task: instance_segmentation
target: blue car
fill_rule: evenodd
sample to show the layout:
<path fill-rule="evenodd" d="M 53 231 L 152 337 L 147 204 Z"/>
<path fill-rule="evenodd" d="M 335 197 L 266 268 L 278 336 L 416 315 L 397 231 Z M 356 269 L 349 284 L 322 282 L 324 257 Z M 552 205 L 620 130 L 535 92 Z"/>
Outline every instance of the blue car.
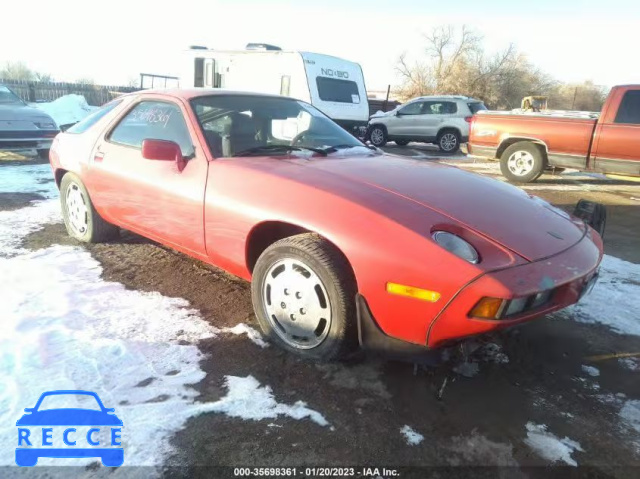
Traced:
<path fill-rule="evenodd" d="M 72 426 L 104 426 L 114 428 L 117 433 L 115 437 L 119 439 L 119 428 L 123 426 L 122 422 L 114 413 L 114 409 L 105 407 L 97 394 L 89 391 L 75 390 L 48 391 L 41 395 L 34 408 L 25 408 L 25 414 L 15 423 L 19 428 L 19 446 L 23 441 L 30 445 L 28 439 L 31 427 L 54 426 L 71 426 L 68 431 L 75 432 Z M 123 447 L 89 447 L 85 448 L 73 447 L 16 447 L 16 463 L 20 466 L 36 466 L 39 457 L 71 458 L 100 457 L 104 466 L 116 467 L 122 465 L 124 461 Z M 42 408 L 43 401 L 52 402 L 55 397 L 64 395 L 73 396 L 82 396 L 84 400 L 94 398 L 99 409 L 83 408 Z M 90 444 L 94 444 L 92 430 L 97 432 L 100 428 L 94 428 L 87 434 L 87 440 Z M 76 445 L 68 442 L 68 435 L 65 430 L 64 441 L 67 446 Z M 114 435 L 112 429 L 112 444 L 121 445 L 113 439 Z"/>

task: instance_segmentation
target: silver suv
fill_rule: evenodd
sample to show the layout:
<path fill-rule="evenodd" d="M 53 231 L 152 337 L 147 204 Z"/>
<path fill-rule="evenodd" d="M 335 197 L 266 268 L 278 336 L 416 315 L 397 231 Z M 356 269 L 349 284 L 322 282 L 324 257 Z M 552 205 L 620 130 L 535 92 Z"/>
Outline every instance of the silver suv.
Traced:
<path fill-rule="evenodd" d="M 462 143 L 467 143 L 469 134 L 469 125 L 473 114 L 486 108 L 482 101 L 463 96 L 443 95 L 445 96 L 430 96 L 415 98 L 389 112 L 375 114 L 371 117 L 368 125 L 367 138 L 374 145 L 378 147 L 384 146 L 389 141 L 393 141 L 401 147 L 412 141 L 437 144 L 442 152 L 451 153 L 457 151 Z"/>

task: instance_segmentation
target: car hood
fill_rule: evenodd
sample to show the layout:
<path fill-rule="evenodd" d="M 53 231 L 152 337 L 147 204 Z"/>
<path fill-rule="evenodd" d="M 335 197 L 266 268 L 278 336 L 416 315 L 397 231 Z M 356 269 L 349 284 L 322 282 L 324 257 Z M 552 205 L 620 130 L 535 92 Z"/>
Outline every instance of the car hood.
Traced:
<path fill-rule="evenodd" d="M 0 104 L 0 121 L 54 121 L 51 117 L 39 109 L 23 104 L 13 103 L 15 104 Z"/>
<path fill-rule="evenodd" d="M 96 410 L 80 409 L 52 409 L 25 414 L 17 421 L 16 426 L 34 426 L 45 425 L 49 426 L 84 425 L 98 426 L 105 425 L 122 425 L 122 421 L 115 415 Z"/>
<path fill-rule="evenodd" d="M 498 243 L 530 261 L 538 260 L 558 253 L 577 243 L 585 235 L 586 227 L 583 222 L 537 197 L 532 196 L 520 189 L 506 183 L 450 166 L 428 161 L 407 159 L 389 155 L 380 156 L 315 159 L 303 163 L 306 167 L 345 177 L 351 181 L 389 192 L 433 210 Z"/>

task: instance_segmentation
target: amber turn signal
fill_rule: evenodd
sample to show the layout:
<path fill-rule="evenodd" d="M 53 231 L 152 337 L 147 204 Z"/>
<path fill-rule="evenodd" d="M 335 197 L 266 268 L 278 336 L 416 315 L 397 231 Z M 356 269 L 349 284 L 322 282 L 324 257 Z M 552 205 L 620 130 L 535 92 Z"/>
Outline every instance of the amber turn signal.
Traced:
<path fill-rule="evenodd" d="M 504 300 L 499 298 L 485 297 L 479 301 L 471 311 L 469 315 L 473 317 L 488 319 L 498 319 L 503 304 Z"/>
<path fill-rule="evenodd" d="M 393 294 L 419 299 L 425 301 L 432 302 L 437 302 L 441 295 L 437 292 L 404 285 L 389 282 L 386 286 L 387 292 Z"/>

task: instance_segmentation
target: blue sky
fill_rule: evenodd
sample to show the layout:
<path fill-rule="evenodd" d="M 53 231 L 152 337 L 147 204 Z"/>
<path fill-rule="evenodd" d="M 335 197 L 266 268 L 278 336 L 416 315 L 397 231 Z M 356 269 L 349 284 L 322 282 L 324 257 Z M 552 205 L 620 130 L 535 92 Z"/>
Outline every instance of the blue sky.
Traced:
<path fill-rule="evenodd" d="M 469 25 L 483 35 L 488 51 L 500 50 L 513 43 L 538 66 L 562 81 L 590 80 L 609 86 L 620 83 L 640 82 L 640 70 L 635 63 L 640 13 L 640 2 L 613 0 L 607 1 L 563 1 L 539 0 L 535 2 L 495 0 L 476 1 L 344 0 L 299 1 L 210 0 L 206 1 L 184 0 L 165 5 L 162 1 L 111 0 L 97 8 L 97 3 L 77 0 L 13 2 L 1 8 L 9 13 L 5 18 L 19 19 L 0 28 L 0 62 L 22 60 L 35 69 L 49 72 L 62 81 L 88 77 L 102 83 L 122 83 L 142 72 L 176 74 L 182 49 L 191 44 L 200 44 L 223 49 L 243 48 L 247 42 L 270 42 L 287 49 L 296 49 L 336 55 L 361 63 L 369 89 L 381 89 L 398 81 L 394 69 L 398 56 L 405 51 L 413 58 L 419 57 L 423 44 L 421 34 L 436 25 Z"/>

